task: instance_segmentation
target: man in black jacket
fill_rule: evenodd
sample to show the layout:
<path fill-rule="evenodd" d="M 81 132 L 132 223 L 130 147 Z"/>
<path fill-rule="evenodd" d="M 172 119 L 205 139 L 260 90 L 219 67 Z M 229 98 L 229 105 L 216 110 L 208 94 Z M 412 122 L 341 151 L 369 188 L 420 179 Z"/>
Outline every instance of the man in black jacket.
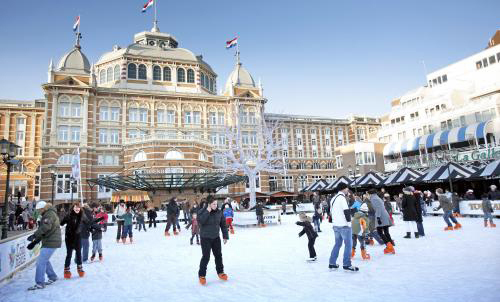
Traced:
<path fill-rule="evenodd" d="M 173 196 L 167 206 L 167 224 L 165 230 L 165 236 L 170 236 L 169 232 L 171 224 L 173 226 L 174 235 L 178 235 L 176 223 L 177 217 L 180 211 L 177 204 L 177 198 Z"/>
<path fill-rule="evenodd" d="M 200 231 L 202 254 L 199 270 L 199 281 L 201 285 L 206 285 L 206 275 L 207 265 L 210 259 L 210 251 L 214 253 L 217 274 L 220 279 L 225 281 L 229 278 L 224 272 L 221 248 L 221 241 L 219 235 L 219 228 L 222 232 L 224 245 L 229 238 L 224 216 L 222 212 L 218 207 L 217 200 L 213 200 L 212 196 L 207 197 L 207 206 L 202 208 L 199 212 L 198 217 L 198 222 L 200 225 Z"/>

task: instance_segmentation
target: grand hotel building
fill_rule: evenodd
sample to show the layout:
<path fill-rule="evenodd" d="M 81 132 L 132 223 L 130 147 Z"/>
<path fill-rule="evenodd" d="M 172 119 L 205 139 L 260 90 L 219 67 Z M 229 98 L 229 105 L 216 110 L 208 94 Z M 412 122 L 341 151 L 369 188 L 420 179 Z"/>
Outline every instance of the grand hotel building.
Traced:
<path fill-rule="evenodd" d="M 55 200 L 61 202 L 71 199 L 70 178 L 72 152 L 80 147 L 83 197 L 87 200 L 108 200 L 112 194 L 110 188 L 91 186 L 84 180 L 110 175 L 150 169 L 172 172 L 196 173 L 213 171 L 218 160 L 213 153 L 226 145 L 224 134 L 226 127 L 240 123 L 244 142 L 251 145 L 257 141 L 255 126 L 262 118 L 272 121 L 280 120 L 282 124 L 279 135 L 285 138 L 289 143 L 283 154 L 287 169 L 283 175 L 260 175 L 257 190 L 263 192 L 282 190 L 296 192 L 317 179 L 333 179 L 344 167 L 339 147 L 354 144 L 368 144 L 369 138 L 374 136 L 380 124 L 378 119 L 354 116 L 347 119 L 337 119 L 264 113 L 266 101 L 261 84 L 255 82 L 250 73 L 238 61 L 225 83 L 222 94 L 217 93 L 217 74 L 202 56 L 180 47 L 176 38 L 155 28 L 135 35 L 132 44 L 126 47 L 114 46 L 111 51 L 104 53 L 94 65 L 90 64 L 78 40 L 73 48 L 61 58 L 56 66 L 50 63 L 47 83 L 41 85 L 46 98 L 45 123 L 42 148 L 42 179 L 50 179 L 50 169 L 56 169 Z M 247 192 L 244 183 L 221 189 L 219 193 L 234 194 Z M 51 199 L 51 181 L 42 182 L 41 199 Z M 238 120 L 232 119 L 236 103 L 241 110 Z M 76 185 L 74 199 L 78 198 L 80 187 Z M 372 146 L 366 153 L 372 150 L 374 162 L 376 149 Z M 156 202 L 163 201 L 164 196 L 152 199 Z M 360 154 L 366 157 L 372 158 L 372 154 Z"/>

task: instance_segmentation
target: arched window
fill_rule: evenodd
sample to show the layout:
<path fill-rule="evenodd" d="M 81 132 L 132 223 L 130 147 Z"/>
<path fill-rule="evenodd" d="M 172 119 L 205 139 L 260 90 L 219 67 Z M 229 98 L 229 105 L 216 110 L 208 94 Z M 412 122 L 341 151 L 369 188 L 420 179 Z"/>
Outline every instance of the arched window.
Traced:
<path fill-rule="evenodd" d="M 192 69 L 188 69 L 187 74 L 187 82 L 190 83 L 194 83 L 194 71 Z"/>
<path fill-rule="evenodd" d="M 137 68 L 135 64 L 131 63 L 129 64 L 128 65 L 128 78 L 132 79 L 136 79 L 137 77 Z"/>
<path fill-rule="evenodd" d="M 153 68 L 153 80 L 155 81 L 159 81 L 163 80 L 161 78 L 161 69 L 160 67 L 155 65 Z"/>
<path fill-rule="evenodd" d="M 114 81 L 119 81 L 120 79 L 120 69 L 119 65 L 115 65 L 114 68 Z"/>
<path fill-rule="evenodd" d="M 185 73 L 184 69 L 180 68 L 178 68 L 177 71 L 177 82 L 185 82 Z"/>
<path fill-rule="evenodd" d="M 207 156 L 204 152 L 200 152 L 199 156 L 199 160 L 203 161 L 207 161 Z"/>
<path fill-rule="evenodd" d="M 168 67 L 164 67 L 163 70 L 163 81 L 171 81 L 171 69 Z"/>
<path fill-rule="evenodd" d="M 99 83 L 102 84 L 106 82 L 106 72 L 103 68 L 103 70 L 100 70 L 99 77 Z"/>
<path fill-rule="evenodd" d="M 134 162 L 143 161 L 147 160 L 147 157 L 145 152 L 141 150 L 141 151 L 138 152 L 134 154 L 132 161 Z"/>
<path fill-rule="evenodd" d="M 165 155 L 165 159 L 182 159 L 184 158 L 183 153 L 180 152 L 176 150 L 170 150 L 172 151 L 168 151 Z"/>
<path fill-rule="evenodd" d="M 146 66 L 144 64 L 140 64 L 138 68 L 138 79 L 145 80 L 147 79 L 147 75 Z"/>
<path fill-rule="evenodd" d="M 108 67 L 107 70 L 107 82 L 109 82 L 113 80 L 113 69 L 112 67 Z"/>
<path fill-rule="evenodd" d="M 210 82 L 210 91 L 214 91 L 214 81 L 211 77 Z"/>
<path fill-rule="evenodd" d="M 201 85 L 204 86 L 205 76 L 205 74 L 203 73 L 201 73 L 200 80 Z"/>
<path fill-rule="evenodd" d="M 73 155 L 71 154 L 63 154 L 58 158 L 57 165 L 71 165 L 72 163 Z"/>

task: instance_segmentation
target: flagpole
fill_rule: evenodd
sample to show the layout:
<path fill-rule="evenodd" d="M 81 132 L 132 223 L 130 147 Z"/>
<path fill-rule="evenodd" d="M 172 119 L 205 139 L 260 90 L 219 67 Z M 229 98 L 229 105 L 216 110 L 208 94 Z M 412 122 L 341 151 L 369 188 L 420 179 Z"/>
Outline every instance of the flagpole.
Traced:
<path fill-rule="evenodd" d="M 83 207 L 83 194 L 82 185 L 81 168 L 82 170 L 81 162 L 81 158 L 79 148 L 78 146 L 77 149 L 79 160 L 79 176 L 80 190 L 80 194 L 81 204 Z"/>
<path fill-rule="evenodd" d="M 153 26 L 154 31 L 159 31 L 157 24 L 157 1 L 159 0 L 154 0 L 154 28 Z"/>
<path fill-rule="evenodd" d="M 237 45 L 236 52 L 236 56 L 237 64 L 238 66 L 240 62 L 240 58 L 239 55 L 240 57 L 239 46 L 239 42 L 238 40 L 236 44 Z"/>

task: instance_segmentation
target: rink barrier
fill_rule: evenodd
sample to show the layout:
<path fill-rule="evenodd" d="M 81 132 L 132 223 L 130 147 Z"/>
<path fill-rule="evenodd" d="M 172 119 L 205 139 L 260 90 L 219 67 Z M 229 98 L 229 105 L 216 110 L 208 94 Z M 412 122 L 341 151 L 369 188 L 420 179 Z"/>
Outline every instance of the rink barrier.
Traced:
<path fill-rule="evenodd" d="M 463 200 L 459 202 L 459 207 L 461 216 L 462 215 L 476 217 L 483 217 L 484 215 L 482 208 L 482 200 Z M 439 201 L 433 201 L 430 206 L 426 206 L 426 213 L 432 215 L 443 215 L 443 211 L 441 208 L 437 211 L 433 210 L 439 206 Z M 500 217 L 500 200 L 494 200 L 496 201 L 491 201 L 494 212 L 492 214 L 493 216 Z M 399 214 L 401 212 L 396 205 L 396 202 L 391 202 L 392 207 L 393 209 L 393 213 Z"/>
<path fill-rule="evenodd" d="M 240 226 L 250 226 L 257 225 L 257 219 L 255 211 L 235 211 L 233 219 L 233 225 Z M 271 210 L 264 210 L 264 222 L 266 225 L 271 224 L 281 224 L 281 210 L 275 210 L 269 209 Z"/>
<path fill-rule="evenodd" d="M 0 283 L 13 277 L 15 273 L 16 273 L 35 262 L 40 252 L 41 247 L 41 243 L 38 244 L 31 250 L 26 249 L 28 244 L 27 237 L 33 234 L 34 230 L 5 239 L 0 241 Z"/>

